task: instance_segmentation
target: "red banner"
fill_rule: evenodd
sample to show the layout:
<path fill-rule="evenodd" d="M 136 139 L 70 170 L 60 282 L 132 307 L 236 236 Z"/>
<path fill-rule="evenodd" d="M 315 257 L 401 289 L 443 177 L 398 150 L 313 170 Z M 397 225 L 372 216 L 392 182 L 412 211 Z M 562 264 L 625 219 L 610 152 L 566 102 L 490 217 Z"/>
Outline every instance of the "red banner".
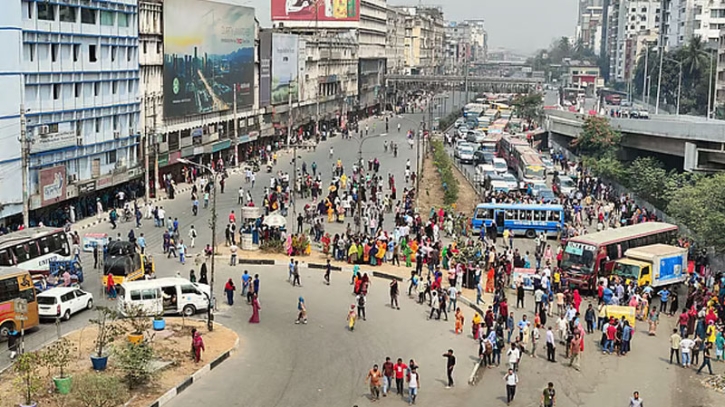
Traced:
<path fill-rule="evenodd" d="M 46 168 L 39 171 L 39 186 L 41 202 L 42 207 L 64 200 L 66 196 L 66 188 L 67 184 L 66 169 L 64 165 Z"/>
<path fill-rule="evenodd" d="M 360 0 L 271 0 L 271 19 L 274 21 L 359 21 L 360 17 Z"/>

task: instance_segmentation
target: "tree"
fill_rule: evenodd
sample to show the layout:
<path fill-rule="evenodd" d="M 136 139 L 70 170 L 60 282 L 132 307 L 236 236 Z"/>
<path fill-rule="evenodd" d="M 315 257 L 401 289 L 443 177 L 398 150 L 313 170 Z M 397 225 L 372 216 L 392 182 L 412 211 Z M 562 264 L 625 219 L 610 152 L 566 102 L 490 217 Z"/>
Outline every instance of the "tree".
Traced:
<path fill-rule="evenodd" d="M 609 180 L 621 181 L 625 176 L 626 172 L 620 160 L 618 160 L 613 152 L 610 152 L 605 155 L 597 159 L 590 157 L 583 157 L 583 162 L 586 168 L 590 168 L 594 175 Z"/>
<path fill-rule="evenodd" d="M 725 174 L 721 173 L 713 176 L 700 178 L 693 184 L 684 185 L 675 191 L 667 207 L 667 213 L 685 223 L 696 236 L 699 241 L 713 247 L 719 252 L 725 251 L 725 234 L 721 232 L 725 221 Z"/>
<path fill-rule="evenodd" d="M 651 157 L 639 157 L 630 164 L 627 172 L 626 183 L 631 190 L 650 202 L 652 204 L 659 208 L 665 208 L 667 203 L 665 195 L 667 182 L 669 175 L 663 167 L 662 163 L 655 158 Z"/>
<path fill-rule="evenodd" d="M 577 149 L 577 153 L 596 158 L 600 158 L 614 153 L 618 150 L 621 140 L 621 134 L 613 129 L 610 124 L 608 118 L 597 116 L 587 116 L 584 121 L 582 130 L 578 137 L 569 144 Z"/>
<path fill-rule="evenodd" d="M 516 108 L 520 117 L 529 122 L 534 121 L 538 121 L 543 114 L 543 101 L 542 94 L 537 92 L 533 92 L 526 95 L 517 96 L 512 103 Z"/>
<path fill-rule="evenodd" d="M 705 49 L 705 45 L 700 36 L 693 36 L 688 44 L 684 48 L 680 54 L 681 54 L 682 59 L 678 59 L 683 62 L 683 71 L 692 76 L 700 75 L 708 66 L 708 53 Z"/>

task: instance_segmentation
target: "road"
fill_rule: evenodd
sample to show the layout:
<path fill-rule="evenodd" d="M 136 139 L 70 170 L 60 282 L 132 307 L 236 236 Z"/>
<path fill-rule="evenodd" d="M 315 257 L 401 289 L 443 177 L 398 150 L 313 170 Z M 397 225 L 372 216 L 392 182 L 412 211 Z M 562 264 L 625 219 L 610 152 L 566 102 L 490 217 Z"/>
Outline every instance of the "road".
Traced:
<path fill-rule="evenodd" d="M 384 118 L 371 118 L 361 123 L 361 130 L 367 123 L 370 129 L 369 139 L 364 143 L 363 158 L 367 160 L 377 156 L 381 162 L 381 172 L 395 174 L 397 188 L 402 193 L 406 160 L 410 159 L 415 171 L 415 151 L 408 148 L 405 142 L 405 133 L 407 129 L 417 130 L 422 119 L 428 116 L 427 109 L 425 113 L 405 114 L 389 119 L 390 133 L 386 133 Z M 192 216 L 190 193 L 178 193 L 175 200 L 163 200 L 157 204 L 164 208 L 168 216 L 179 219 L 182 239 L 189 245 L 188 232 L 193 224 L 197 230 L 196 248 L 190 248 L 189 258 L 201 252 L 204 245 L 211 242 L 210 209 L 200 208 L 198 217 Z M 358 156 L 358 143 L 356 137 L 345 141 L 338 136 L 321 143 L 316 150 L 298 150 L 298 168 L 304 160 L 309 170 L 311 162 L 316 162 L 323 175 L 323 185 L 329 185 L 331 169 L 338 156 L 349 169 Z M 173 276 L 178 270 L 186 277 L 192 268 L 199 269 L 190 263 L 183 265 L 173 259 L 168 259 L 162 253 L 162 242 L 163 228 L 155 228 L 152 220 L 143 220 L 142 228 L 134 230 L 137 237 L 143 233 L 147 241 L 147 251 L 154 256 L 158 277 Z M 223 242 L 223 235 L 229 213 L 234 209 L 238 216 L 241 208 L 237 204 L 237 190 L 241 186 L 247 191 L 251 185 L 245 183 L 242 174 L 232 174 L 227 181 L 225 193 L 217 196 L 218 219 L 217 228 L 217 242 Z M 97 305 L 107 305 L 100 283 L 101 270 L 92 270 L 93 261 L 90 252 L 82 255 L 86 280 L 82 287 L 93 294 Z M 53 321 L 43 321 L 40 327 L 29 332 L 26 336 L 26 349 L 34 349 L 57 338 L 57 329 Z M 115 238 L 126 240 L 133 223 L 120 223 L 115 231 L 108 222 L 79 231 L 81 236 L 86 233 L 106 233 Z M 61 323 L 59 331 L 63 334 L 84 327 L 95 313 L 84 311 Z M 261 202 L 265 185 L 269 187 L 272 174 L 261 171 L 256 174 L 256 182 L 252 194 L 256 202 Z M 291 152 L 282 152 L 274 170 L 292 173 Z M 400 146 L 397 159 L 384 155 L 383 140 L 396 141 Z M 327 231 L 334 233 L 344 232 L 344 225 L 326 224 Z M 0 358 L 0 370 L 8 366 L 10 362 L 4 348 Z M 440 109 L 432 109 L 432 118 L 441 117 L 445 114 L 440 103 Z M 223 281 L 216 279 L 214 290 L 218 293 L 223 289 Z M 288 219 L 289 228 L 296 224 L 290 207 Z M 329 150 L 332 145 L 335 152 L 334 161 L 329 160 Z M 305 201 L 297 200 L 297 209 L 302 211 Z M 447 111 L 454 111 L 453 103 L 446 103 Z M 456 99 L 461 102 L 464 92 L 457 92 Z M 392 226 L 392 217 L 388 217 L 386 227 Z M 397 123 L 401 123 L 401 133 L 397 132 Z M 452 94 L 448 91 L 449 101 Z"/>

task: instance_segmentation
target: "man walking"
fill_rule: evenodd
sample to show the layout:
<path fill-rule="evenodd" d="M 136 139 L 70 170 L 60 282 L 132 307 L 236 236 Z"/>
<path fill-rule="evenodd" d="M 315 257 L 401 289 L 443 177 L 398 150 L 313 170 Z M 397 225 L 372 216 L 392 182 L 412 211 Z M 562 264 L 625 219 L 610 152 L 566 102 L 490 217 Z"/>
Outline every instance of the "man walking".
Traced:
<path fill-rule="evenodd" d="M 456 361 L 456 357 L 453 354 L 453 350 L 449 349 L 447 353 L 443 354 L 443 357 L 447 358 L 447 373 L 448 385 L 445 387 L 448 389 L 454 386 L 454 382 L 452 376 Z"/>
<path fill-rule="evenodd" d="M 403 394 L 404 382 L 404 376 L 406 371 L 408 367 L 403 362 L 401 358 L 398 358 L 396 363 L 394 367 L 396 386 L 396 393 L 402 397 L 404 393 Z"/>
<path fill-rule="evenodd" d="M 547 361 L 552 362 L 556 362 L 555 355 L 555 346 L 556 340 L 551 326 L 547 327 L 546 337 L 547 359 Z"/>
<path fill-rule="evenodd" d="M 671 365 L 672 363 L 673 356 L 675 356 L 678 366 L 680 363 L 679 352 L 680 344 L 682 340 L 679 334 L 677 328 L 673 329 L 673 333 L 670 338 L 670 345 L 671 343 L 669 361 Z"/>
<path fill-rule="evenodd" d="M 370 380 L 369 381 L 370 388 L 371 392 L 372 401 L 376 401 L 379 400 L 380 396 L 381 373 L 378 369 L 378 365 L 376 363 L 366 376 L 366 381 Z"/>
<path fill-rule="evenodd" d="M 508 406 L 513 400 L 515 396 L 516 390 L 517 385 L 519 380 L 517 375 L 512 368 L 509 368 L 508 371 L 504 377 L 504 381 L 506 382 L 507 402 Z"/>
<path fill-rule="evenodd" d="M 578 372 L 580 369 L 580 362 L 581 340 L 580 332 L 576 332 L 574 337 L 571 341 L 570 346 L 570 361 L 569 366 L 575 368 Z"/>
<path fill-rule="evenodd" d="M 415 404 L 419 389 L 420 377 L 417 371 L 417 367 L 414 366 L 410 367 L 410 372 L 408 376 L 409 400 L 409 405 Z"/>
<path fill-rule="evenodd" d="M 707 343 L 703 351 L 703 361 L 696 373 L 700 374 L 702 370 L 705 366 L 707 366 L 709 374 L 713 376 L 713 373 L 711 365 L 711 358 L 712 342 L 707 342 Z"/>
<path fill-rule="evenodd" d="M 296 284 L 297 285 L 301 287 L 300 277 L 299 266 L 299 262 L 295 261 L 293 269 L 293 273 L 294 277 L 293 282 L 293 288 Z"/>
<path fill-rule="evenodd" d="M 390 357 L 386 357 L 386 360 L 382 367 L 383 375 L 383 397 L 387 397 L 387 394 L 390 389 L 392 389 L 394 373 L 394 365 L 391 360 Z"/>
<path fill-rule="evenodd" d="M 555 404 L 555 400 L 556 392 L 554 388 L 554 384 L 551 382 L 549 382 L 547 388 L 544 389 L 541 398 L 540 405 L 543 407 L 553 407 Z"/>
<path fill-rule="evenodd" d="M 330 259 L 327 259 L 326 264 L 324 278 L 326 284 L 329 285 L 330 285 L 330 281 L 331 267 Z"/>
<path fill-rule="evenodd" d="M 358 306 L 357 308 L 358 318 L 363 318 L 361 319 L 366 320 L 366 315 L 365 311 L 366 299 L 363 293 L 361 292 L 362 293 L 358 294 L 356 299 L 357 301 Z"/>

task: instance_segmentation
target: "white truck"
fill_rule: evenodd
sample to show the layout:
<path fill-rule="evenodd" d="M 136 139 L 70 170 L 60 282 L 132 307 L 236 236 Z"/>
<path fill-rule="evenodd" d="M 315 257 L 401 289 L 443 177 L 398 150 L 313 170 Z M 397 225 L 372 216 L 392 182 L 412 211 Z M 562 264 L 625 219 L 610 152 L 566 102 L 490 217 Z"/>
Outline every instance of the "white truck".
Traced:
<path fill-rule="evenodd" d="M 687 278 L 687 249 L 663 244 L 654 244 L 636 248 L 628 249 L 625 253 L 625 257 L 616 261 L 613 270 L 613 274 L 632 281 L 636 281 L 639 286 L 650 285 L 654 288 L 684 282 Z"/>

